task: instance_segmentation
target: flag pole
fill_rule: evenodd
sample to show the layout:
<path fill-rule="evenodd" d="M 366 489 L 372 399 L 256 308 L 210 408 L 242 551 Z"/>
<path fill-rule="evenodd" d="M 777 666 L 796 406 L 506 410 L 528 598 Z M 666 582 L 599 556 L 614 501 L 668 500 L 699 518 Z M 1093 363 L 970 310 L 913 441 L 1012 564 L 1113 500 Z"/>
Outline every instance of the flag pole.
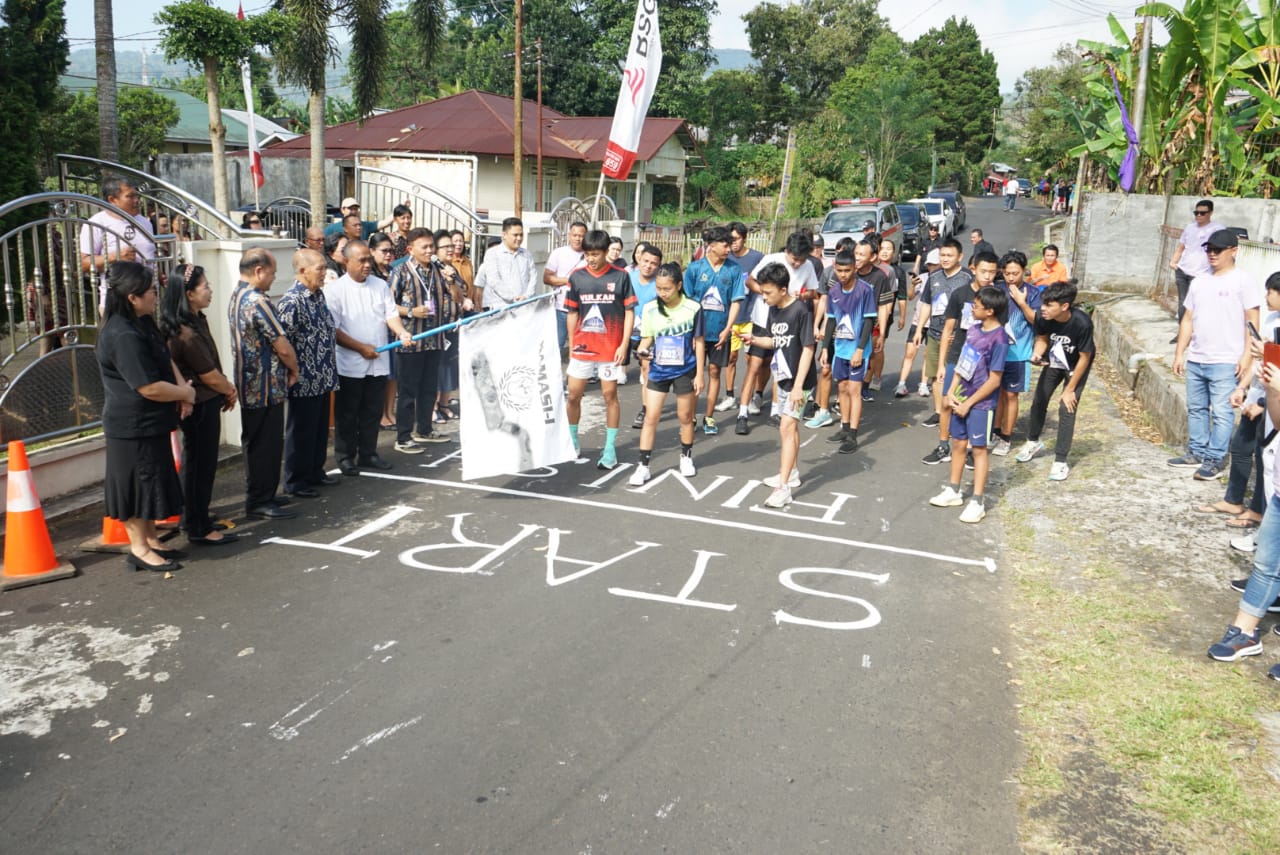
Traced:
<path fill-rule="evenodd" d="M 455 329 L 469 323 L 552 297 L 555 292 L 549 292 L 529 298 L 504 306 L 492 309 L 473 315 L 468 316 L 453 322 L 413 335 L 410 340 L 415 341 Z M 375 352 L 382 352 L 389 351 L 402 346 L 401 341 L 397 340 L 375 348 Z"/>
<path fill-rule="evenodd" d="M 605 174 L 602 168 L 595 196 L 593 199 L 593 203 L 591 219 L 591 229 L 596 229 L 599 221 L 600 199 L 603 193 L 603 187 L 605 179 Z"/>

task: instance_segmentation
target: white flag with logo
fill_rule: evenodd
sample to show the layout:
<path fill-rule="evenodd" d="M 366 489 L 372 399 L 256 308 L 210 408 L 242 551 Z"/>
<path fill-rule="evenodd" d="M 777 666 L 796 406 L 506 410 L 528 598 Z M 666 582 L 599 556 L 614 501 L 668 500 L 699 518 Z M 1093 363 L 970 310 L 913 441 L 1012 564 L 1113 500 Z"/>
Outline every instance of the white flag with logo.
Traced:
<path fill-rule="evenodd" d="M 643 125 L 661 69 L 663 55 L 660 41 L 657 0 L 638 0 L 637 9 L 618 99 L 602 169 L 604 176 L 615 179 L 625 179 L 629 174 L 636 158 Z"/>
<path fill-rule="evenodd" d="M 469 480 L 523 472 L 576 459 L 568 427 L 554 307 L 550 299 L 540 299 L 461 326 L 459 338 L 460 434 L 462 441 L 462 478 Z"/>

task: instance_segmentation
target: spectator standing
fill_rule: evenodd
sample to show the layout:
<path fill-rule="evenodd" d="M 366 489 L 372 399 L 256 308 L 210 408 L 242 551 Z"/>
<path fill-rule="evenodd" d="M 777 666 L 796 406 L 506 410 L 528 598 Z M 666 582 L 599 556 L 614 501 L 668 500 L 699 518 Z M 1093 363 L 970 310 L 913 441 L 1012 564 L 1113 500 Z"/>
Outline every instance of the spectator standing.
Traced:
<path fill-rule="evenodd" d="M 1202 199 L 1193 206 L 1194 221 L 1184 228 L 1176 246 L 1169 265 L 1174 272 L 1178 298 L 1177 320 L 1182 321 L 1185 302 L 1191 282 L 1194 278 L 1211 272 L 1209 260 L 1204 248 L 1210 236 L 1216 232 L 1225 228 L 1223 224 L 1211 221 L 1215 205 L 1211 199 Z"/>
<path fill-rule="evenodd" d="M 391 227 L 395 217 L 394 213 L 381 221 L 365 221 L 360 218 L 361 207 L 358 201 L 353 197 L 345 197 L 340 206 L 341 215 L 339 220 L 326 226 L 324 232 L 326 237 L 332 234 L 341 233 L 349 227 L 346 218 L 353 215 L 358 225 L 358 230 L 347 235 L 353 239 L 367 240 L 374 232 Z M 402 207 L 408 207 L 410 200 L 406 198 L 402 203 Z"/>
<path fill-rule="evenodd" d="M 220 438 L 220 413 L 232 409 L 237 401 L 236 386 L 223 374 L 218 352 L 203 311 L 212 304 L 213 294 L 205 272 L 201 267 L 186 264 L 175 267 L 168 277 L 160 312 L 160 328 L 166 336 L 175 367 L 196 392 L 192 413 L 180 421 L 183 443 L 181 473 L 184 501 L 182 527 L 191 543 L 215 545 L 233 542 L 238 538 L 233 534 L 215 529 L 209 510 L 217 467 Z"/>
<path fill-rule="evenodd" d="M 1260 295 L 1252 276 L 1234 266 L 1238 240 L 1233 232 L 1223 229 L 1212 233 L 1204 244 L 1212 272 L 1193 279 L 1187 295 L 1177 337 L 1173 367 L 1175 375 L 1186 377 L 1189 439 L 1187 453 L 1167 461 L 1172 468 L 1194 468 L 1196 480 L 1215 480 L 1223 470 L 1234 423 L 1231 397 L 1238 381 L 1247 385 L 1252 353 L 1247 346 L 1247 322 L 1258 327 Z"/>
<path fill-rule="evenodd" d="M 245 504 L 247 516 L 252 519 L 287 519 L 295 516 L 277 496 L 283 452 L 284 404 L 288 387 L 297 381 L 297 360 L 271 301 L 266 293 L 276 276 L 276 263 L 270 252 L 261 248 L 251 248 L 242 255 L 239 266 L 241 278 L 231 296 L 228 308 L 228 322 L 231 330 L 237 392 L 241 406 L 241 441 L 245 464 Z"/>
<path fill-rule="evenodd" d="M 337 387 L 336 337 L 335 324 L 323 293 L 325 266 L 323 256 L 311 249 L 296 251 L 292 261 L 296 281 L 279 302 L 280 321 L 297 357 L 298 367 L 298 382 L 289 388 L 284 447 L 284 486 L 286 493 L 306 498 L 317 496 L 316 487 L 336 484 L 337 480 L 325 474 L 329 429 L 329 395 Z"/>
<path fill-rule="evenodd" d="M 140 212 L 141 198 L 136 188 L 123 178 L 110 177 L 103 180 L 101 191 L 105 200 L 125 213 L 124 219 L 111 210 L 103 210 L 96 213 L 81 227 L 78 242 L 81 272 L 97 271 L 101 273 L 99 306 L 104 309 L 107 290 L 105 271 L 108 264 L 115 261 L 135 261 L 146 264 L 156 258 L 156 246 L 150 220 Z"/>
<path fill-rule="evenodd" d="M 413 220 L 412 210 L 406 203 L 394 207 L 392 217 L 393 223 L 385 232 L 392 242 L 392 255 L 394 261 L 406 256 L 408 251 L 407 246 L 407 235 L 412 228 Z"/>
<path fill-rule="evenodd" d="M 488 248 L 481 265 L 475 276 L 472 300 L 476 305 L 486 309 L 501 308 L 534 296 L 537 285 L 536 267 L 531 253 L 523 247 L 524 227 L 522 220 L 514 216 L 503 220 L 501 244 Z"/>
<path fill-rule="evenodd" d="M 1069 281 L 1070 275 L 1068 266 L 1059 260 L 1059 248 L 1053 244 L 1047 244 L 1042 251 L 1042 260 L 1031 265 L 1027 277 L 1028 283 L 1041 289 L 1050 284 Z"/>
<path fill-rule="evenodd" d="M 972 268 L 975 259 L 979 255 L 985 252 L 995 255 L 995 250 L 992 244 L 985 240 L 982 229 L 978 228 L 973 228 L 970 233 L 971 244 L 973 247 L 973 252 L 969 260 L 967 267 Z"/>
<path fill-rule="evenodd" d="M 475 270 L 472 260 L 468 254 L 468 246 L 465 234 L 460 230 L 455 230 L 450 231 L 450 240 L 452 247 L 452 258 L 451 263 L 458 275 L 465 285 L 464 296 L 478 306 L 472 293 L 475 280 Z"/>
<path fill-rule="evenodd" d="M 1004 207 L 1004 211 L 1009 212 L 1015 210 L 1017 197 L 1020 191 L 1020 186 L 1016 178 L 1011 173 L 1006 179 L 1003 185 Z"/>
<path fill-rule="evenodd" d="M 557 328 L 559 347 L 564 352 L 567 342 L 567 309 L 564 301 L 569 287 L 569 275 L 584 264 L 583 242 L 587 233 L 587 225 L 581 222 L 573 222 L 568 231 L 568 245 L 555 248 L 549 256 L 543 272 L 543 283 L 554 291 L 557 314 Z"/>

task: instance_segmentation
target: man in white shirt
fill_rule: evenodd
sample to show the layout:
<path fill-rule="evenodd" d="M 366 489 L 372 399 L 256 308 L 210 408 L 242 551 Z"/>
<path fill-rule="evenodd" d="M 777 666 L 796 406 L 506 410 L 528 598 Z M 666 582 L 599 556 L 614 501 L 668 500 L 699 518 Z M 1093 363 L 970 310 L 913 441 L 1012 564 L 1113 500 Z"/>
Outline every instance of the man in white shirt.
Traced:
<path fill-rule="evenodd" d="M 1224 228 L 1210 235 L 1204 246 L 1212 273 L 1198 276 L 1190 284 L 1179 329 L 1173 365 L 1174 374 L 1186 377 L 1189 439 L 1188 452 L 1167 462 L 1173 468 L 1194 468 L 1196 480 L 1215 480 L 1224 469 L 1235 415 L 1230 400 L 1238 381 L 1247 384 L 1252 360 L 1247 323 L 1257 328 L 1259 321 L 1260 292 L 1256 279 L 1234 265 L 1239 240 L 1234 233 Z"/>
<path fill-rule="evenodd" d="M 1004 183 L 1003 190 L 1005 206 L 1005 211 L 1014 211 L 1017 197 L 1020 191 L 1020 186 L 1017 180 L 1013 176 L 1009 176 Z"/>
<path fill-rule="evenodd" d="M 91 216 L 81 228 L 78 241 L 82 273 L 98 272 L 102 273 L 100 308 L 105 304 L 105 269 L 109 263 L 117 261 L 136 261 L 148 265 L 157 255 L 150 222 L 140 211 L 140 196 L 136 188 L 125 179 L 118 177 L 109 177 L 103 181 L 101 190 L 106 201 L 125 212 L 129 218 L 122 218 L 113 211 L 103 210 Z"/>
<path fill-rule="evenodd" d="M 1224 224 L 1211 221 L 1215 203 L 1209 199 L 1202 199 L 1193 206 L 1194 221 L 1185 227 L 1172 256 L 1169 267 L 1174 270 L 1178 296 L 1177 318 L 1180 322 L 1184 313 L 1184 305 L 1191 281 L 1198 276 L 1210 273 L 1209 259 L 1203 247 L 1213 233 L 1225 228 Z"/>
<path fill-rule="evenodd" d="M 570 225 L 568 236 L 568 245 L 556 248 L 549 256 L 543 273 L 543 283 L 554 290 L 557 313 L 558 340 L 561 351 L 565 349 L 567 342 L 567 311 L 563 302 L 568 289 L 570 273 L 585 264 L 585 257 L 582 246 L 587 232 L 587 224 L 580 222 L 575 222 Z"/>
<path fill-rule="evenodd" d="M 534 296 L 537 282 L 536 270 L 532 254 L 522 246 L 524 238 L 524 226 L 521 219 L 512 216 L 502 222 L 502 243 L 487 250 L 482 264 L 475 278 L 472 296 L 473 302 L 485 309 L 500 308 Z"/>
<path fill-rule="evenodd" d="M 334 401 L 335 423 L 335 452 L 341 472 L 348 476 L 358 474 L 358 465 L 388 470 L 392 466 L 377 454 L 377 441 L 390 360 L 388 353 L 375 350 L 385 342 L 388 327 L 398 336 L 402 344 L 409 344 L 412 338 L 403 324 L 387 283 L 372 274 L 372 253 L 364 241 L 350 241 L 344 249 L 347 273 L 323 287 L 325 300 L 335 322 L 339 384 Z"/>

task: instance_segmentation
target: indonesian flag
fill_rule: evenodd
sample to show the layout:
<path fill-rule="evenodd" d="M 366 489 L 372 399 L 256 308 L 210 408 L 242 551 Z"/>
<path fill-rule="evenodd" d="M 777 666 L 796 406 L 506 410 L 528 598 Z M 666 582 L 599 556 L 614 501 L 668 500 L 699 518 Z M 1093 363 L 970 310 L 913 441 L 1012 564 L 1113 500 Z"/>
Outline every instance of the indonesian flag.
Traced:
<path fill-rule="evenodd" d="M 659 75 L 663 57 L 660 41 L 657 0 L 638 0 L 638 4 L 614 117 L 602 169 L 604 176 L 615 179 L 624 179 L 629 175 L 637 153 L 643 125 Z"/>
<path fill-rule="evenodd" d="M 246 103 L 251 174 L 255 189 L 260 189 L 265 183 L 265 178 L 255 130 L 255 117 L 252 86 L 250 64 L 248 58 L 243 58 L 241 62 L 242 82 Z M 245 20 L 242 3 L 238 9 L 237 16 L 239 20 Z"/>

